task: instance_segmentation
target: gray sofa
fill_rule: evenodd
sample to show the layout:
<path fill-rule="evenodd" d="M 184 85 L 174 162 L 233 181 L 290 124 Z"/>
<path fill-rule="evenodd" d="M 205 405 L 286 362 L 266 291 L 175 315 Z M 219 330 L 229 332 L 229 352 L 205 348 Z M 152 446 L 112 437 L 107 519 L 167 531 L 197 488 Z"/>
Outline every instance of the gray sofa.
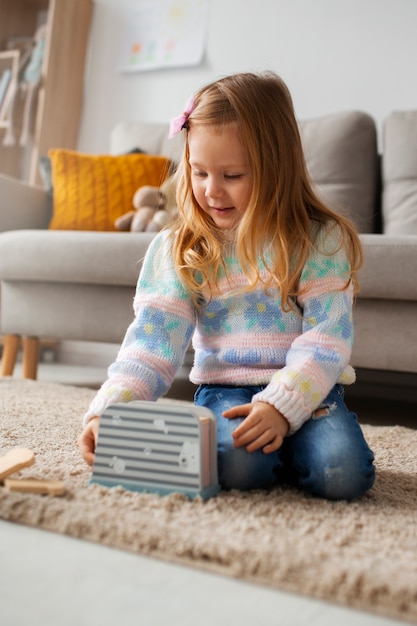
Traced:
<path fill-rule="evenodd" d="M 360 275 L 361 289 L 354 309 L 355 335 L 352 362 L 358 373 L 357 389 L 365 393 L 415 399 L 417 375 L 417 111 L 391 113 L 386 119 L 382 131 L 382 148 L 378 147 L 376 127 L 372 117 L 360 112 L 346 112 L 300 122 L 307 163 L 313 181 L 333 207 L 351 216 L 361 234 L 365 259 Z M 31 188 L 14 179 L 0 176 L 0 331 L 3 335 L 67 340 L 71 339 L 119 344 L 132 317 L 132 300 L 141 261 L 153 234 L 47 230 L 51 212 L 46 192 L 37 188 Z M 176 160 L 181 149 L 179 135 L 173 142 L 167 139 L 167 124 L 127 123 L 118 124 L 110 136 L 110 152 L 117 155 L 138 147 L 149 153 L 166 155 Z M 191 385 L 186 382 L 189 364 L 185 363 L 170 393 L 188 399 L 192 391 Z M 36 366 L 32 372 L 29 376 L 36 377 Z"/>

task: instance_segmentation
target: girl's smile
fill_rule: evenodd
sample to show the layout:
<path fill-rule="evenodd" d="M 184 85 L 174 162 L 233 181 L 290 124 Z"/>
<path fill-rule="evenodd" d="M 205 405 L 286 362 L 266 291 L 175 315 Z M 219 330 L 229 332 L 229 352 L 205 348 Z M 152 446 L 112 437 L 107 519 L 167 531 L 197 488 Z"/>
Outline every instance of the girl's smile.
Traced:
<path fill-rule="evenodd" d="M 252 191 L 252 171 L 240 140 L 236 123 L 232 123 L 220 129 L 212 126 L 193 126 L 189 132 L 189 146 L 192 187 L 195 199 L 203 211 L 211 217 L 218 228 L 227 230 L 236 228 L 247 207 Z"/>

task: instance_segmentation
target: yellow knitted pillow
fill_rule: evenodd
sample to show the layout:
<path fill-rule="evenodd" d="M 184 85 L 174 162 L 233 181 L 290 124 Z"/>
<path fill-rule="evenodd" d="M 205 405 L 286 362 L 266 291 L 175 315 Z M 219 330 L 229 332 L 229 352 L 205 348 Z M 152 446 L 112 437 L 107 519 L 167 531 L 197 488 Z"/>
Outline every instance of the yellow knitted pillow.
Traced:
<path fill-rule="evenodd" d="M 133 196 L 137 189 L 144 185 L 160 186 L 168 174 L 169 160 L 164 157 L 141 154 L 128 154 L 119 156 L 83 154 L 75 151 L 63 149 L 54 149 L 49 151 L 52 167 L 53 201 L 53 215 L 49 225 L 49 229 L 76 230 L 115 231 L 114 220 L 123 214 L 133 209 L 132 202 Z"/>

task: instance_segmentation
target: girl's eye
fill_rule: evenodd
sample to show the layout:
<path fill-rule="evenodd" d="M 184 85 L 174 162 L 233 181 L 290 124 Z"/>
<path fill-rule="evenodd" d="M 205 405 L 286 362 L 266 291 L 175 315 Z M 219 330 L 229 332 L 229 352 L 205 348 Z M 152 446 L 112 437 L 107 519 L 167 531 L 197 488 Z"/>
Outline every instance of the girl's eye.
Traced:
<path fill-rule="evenodd" d="M 204 171 L 200 170 L 192 170 L 192 176 L 198 178 L 207 178 L 208 174 Z M 237 180 L 241 178 L 242 178 L 243 174 L 223 174 L 225 180 Z"/>

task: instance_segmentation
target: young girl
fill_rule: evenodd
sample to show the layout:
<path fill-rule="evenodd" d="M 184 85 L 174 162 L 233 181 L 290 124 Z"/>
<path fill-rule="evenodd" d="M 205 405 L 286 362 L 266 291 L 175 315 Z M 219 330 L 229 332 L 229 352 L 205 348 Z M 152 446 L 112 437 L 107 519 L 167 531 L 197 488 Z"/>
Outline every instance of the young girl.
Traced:
<path fill-rule="evenodd" d="M 171 122 L 171 133 L 185 132 L 185 146 L 178 172 L 179 221 L 169 230 L 159 233 L 148 249 L 137 285 L 134 320 L 128 329 L 115 363 L 110 366 L 109 375 L 87 411 L 79 444 L 86 462 L 93 463 L 100 416 L 109 404 L 134 400 L 156 400 L 168 390 L 192 337 L 196 357 L 189 379 L 198 385 L 194 403 L 210 408 L 217 417 L 219 481 L 223 488 L 244 490 L 265 487 L 279 480 L 289 482 L 311 494 L 330 499 L 354 499 L 365 493 L 374 483 L 373 457 L 354 414 L 344 405 L 342 384 L 354 383 L 355 374 L 349 363 L 353 338 L 352 303 L 362 257 L 359 240 L 350 222 L 330 210 L 317 196 L 309 180 L 290 94 L 282 80 L 272 72 L 259 75 L 244 73 L 221 79 L 200 90 L 189 102 L 185 113 Z"/>

